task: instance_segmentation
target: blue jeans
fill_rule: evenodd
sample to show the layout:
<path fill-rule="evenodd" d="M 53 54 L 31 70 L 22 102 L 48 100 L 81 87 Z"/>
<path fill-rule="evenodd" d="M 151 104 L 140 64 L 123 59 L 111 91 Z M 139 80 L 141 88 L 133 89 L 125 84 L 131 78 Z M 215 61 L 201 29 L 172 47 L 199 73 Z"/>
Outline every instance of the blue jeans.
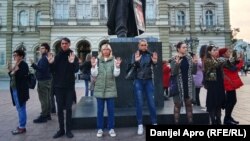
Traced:
<path fill-rule="evenodd" d="M 89 81 L 88 80 L 84 80 L 85 82 L 85 96 L 88 96 L 89 90 Z"/>
<path fill-rule="evenodd" d="M 137 79 L 134 82 L 134 91 L 135 95 L 136 109 L 136 113 L 138 125 L 142 124 L 143 122 L 143 117 L 142 113 L 143 109 L 143 94 L 145 94 L 148 104 L 149 112 L 150 110 L 151 123 L 153 124 L 157 124 L 157 118 L 155 105 L 154 96 L 154 86 L 152 80 L 152 79 L 145 80 Z"/>
<path fill-rule="evenodd" d="M 97 129 L 104 129 L 104 124 L 103 126 L 104 120 L 104 114 L 103 116 L 104 112 L 105 102 L 107 103 L 108 121 L 108 126 L 107 126 L 109 130 L 114 128 L 114 98 L 97 98 L 97 109 L 98 107 L 97 112 Z"/>
<path fill-rule="evenodd" d="M 18 94 L 16 89 L 13 89 L 13 97 L 15 104 L 18 114 L 19 122 L 19 128 L 25 128 L 26 126 L 27 117 L 26 110 L 26 103 L 23 104 L 21 108 L 19 102 L 18 98 Z"/>

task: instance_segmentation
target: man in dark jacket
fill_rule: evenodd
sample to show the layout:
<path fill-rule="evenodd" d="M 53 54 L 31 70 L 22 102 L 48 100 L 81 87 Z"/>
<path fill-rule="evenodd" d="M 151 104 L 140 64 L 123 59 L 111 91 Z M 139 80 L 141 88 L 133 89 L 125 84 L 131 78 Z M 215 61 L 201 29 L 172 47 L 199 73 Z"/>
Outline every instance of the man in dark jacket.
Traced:
<path fill-rule="evenodd" d="M 132 62 L 136 67 L 136 78 L 134 81 L 135 100 L 136 104 L 136 113 L 138 125 L 138 129 L 137 134 L 142 136 L 143 132 L 143 124 L 142 126 L 143 120 L 142 112 L 143 108 L 143 94 L 145 94 L 147 100 L 150 113 L 151 121 L 152 125 L 156 125 L 157 123 L 156 109 L 155 107 L 154 94 L 153 75 L 152 66 L 155 66 L 157 62 L 158 57 L 156 52 L 152 53 L 151 54 L 148 50 L 148 45 L 146 39 L 141 39 L 143 40 L 140 40 L 138 45 L 139 49 L 133 56 Z"/>
<path fill-rule="evenodd" d="M 49 54 L 50 49 L 49 45 L 46 43 L 42 43 L 40 47 L 40 50 L 41 58 L 36 65 L 32 59 L 30 59 L 31 65 L 32 63 L 31 67 L 36 70 L 36 77 L 38 81 L 37 91 L 38 91 L 39 98 L 41 105 L 41 113 L 39 117 L 36 119 L 32 121 L 35 123 L 43 123 L 48 121 L 46 120 L 51 120 L 50 109 L 51 111 L 50 100 L 51 82 L 51 74 L 49 69 L 49 65 L 47 57 L 48 52 Z"/>
<path fill-rule="evenodd" d="M 50 68 L 54 76 L 53 81 L 54 79 L 54 88 L 56 97 L 58 112 L 59 130 L 53 137 L 53 138 L 57 138 L 62 136 L 65 134 L 64 123 L 64 115 L 63 111 L 65 107 L 66 111 L 66 135 L 69 139 L 70 138 L 74 137 L 71 131 L 72 109 L 72 105 L 75 93 L 75 73 L 78 72 L 79 68 L 78 58 L 76 57 L 75 56 L 72 50 L 70 50 L 70 40 L 67 38 L 62 38 L 61 41 L 61 50 L 54 58 L 52 54 L 48 54 L 48 60 L 50 64 Z"/>
<path fill-rule="evenodd" d="M 139 34 L 138 33 L 134 11 L 133 4 L 133 0 L 108 0 L 108 20 L 107 24 L 108 28 L 108 34 L 111 35 L 116 35 L 119 37 L 134 37 L 143 33 L 143 31 L 139 30 Z M 140 0 L 142 3 L 142 7 L 144 15 L 144 21 L 145 19 L 145 13 L 146 1 L 144 0 Z"/>
<path fill-rule="evenodd" d="M 23 60 L 25 56 L 25 52 L 22 50 L 17 50 L 13 52 L 13 56 L 16 63 L 14 67 L 11 67 L 9 63 L 8 65 L 9 75 L 11 79 L 10 80 L 10 88 L 13 105 L 17 107 L 16 108 L 18 113 L 19 122 L 19 126 L 14 130 L 12 132 L 13 135 L 25 133 L 26 131 L 26 123 L 27 119 L 26 106 L 26 102 L 29 98 L 28 78 L 29 68 L 28 69 L 28 64 Z"/>

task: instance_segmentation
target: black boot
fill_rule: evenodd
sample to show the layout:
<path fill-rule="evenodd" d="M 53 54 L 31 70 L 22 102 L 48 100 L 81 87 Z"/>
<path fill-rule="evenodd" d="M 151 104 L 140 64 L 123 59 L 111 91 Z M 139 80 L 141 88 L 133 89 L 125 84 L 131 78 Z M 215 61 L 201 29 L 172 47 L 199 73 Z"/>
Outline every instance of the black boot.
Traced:
<path fill-rule="evenodd" d="M 56 138 L 58 138 L 62 136 L 65 134 L 65 131 L 60 129 L 58 132 L 57 130 L 57 133 L 53 136 L 54 140 Z"/>
<path fill-rule="evenodd" d="M 230 117 L 231 122 L 236 123 L 234 124 L 239 124 L 239 121 L 236 121 L 234 118 Z"/>
<path fill-rule="evenodd" d="M 74 136 L 71 131 L 67 131 L 66 134 L 67 137 L 69 138 L 73 138 Z"/>
<path fill-rule="evenodd" d="M 47 117 L 45 116 L 40 115 L 37 119 L 33 120 L 34 123 L 43 123 L 47 122 Z"/>

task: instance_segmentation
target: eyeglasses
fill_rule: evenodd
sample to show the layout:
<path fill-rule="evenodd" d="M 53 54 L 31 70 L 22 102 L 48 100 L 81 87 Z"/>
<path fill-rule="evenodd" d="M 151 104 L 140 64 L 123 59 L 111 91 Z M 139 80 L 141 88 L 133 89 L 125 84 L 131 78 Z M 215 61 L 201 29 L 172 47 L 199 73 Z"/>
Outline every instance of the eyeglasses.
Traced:
<path fill-rule="evenodd" d="M 147 46 L 147 44 L 142 44 L 139 46 Z"/>
<path fill-rule="evenodd" d="M 13 57 L 16 57 L 18 55 L 14 54 Z"/>

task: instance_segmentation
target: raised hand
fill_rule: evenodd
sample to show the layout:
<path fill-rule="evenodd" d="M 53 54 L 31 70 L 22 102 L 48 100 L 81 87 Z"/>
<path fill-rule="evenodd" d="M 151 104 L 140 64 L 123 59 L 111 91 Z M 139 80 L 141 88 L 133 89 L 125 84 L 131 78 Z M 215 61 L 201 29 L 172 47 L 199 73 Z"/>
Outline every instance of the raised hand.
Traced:
<path fill-rule="evenodd" d="M 48 53 L 48 56 L 46 57 L 48 60 L 49 64 L 52 64 L 54 61 L 54 55 L 52 53 Z"/>
<path fill-rule="evenodd" d="M 151 57 L 151 60 L 155 63 L 157 63 L 158 58 L 158 54 L 155 52 L 154 51 Z"/>
<path fill-rule="evenodd" d="M 120 57 L 117 57 L 115 60 L 115 66 L 118 68 L 120 68 L 120 65 L 122 61 Z"/>
<path fill-rule="evenodd" d="M 138 50 L 135 54 L 135 60 L 136 62 L 140 60 L 141 58 L 141 56 L 139 51 Z"/>
<path fill-rule="evenodd" d="M 176 64 L 180 64 L 181 60 L 180 56 L 176 55 L 175 58 L 175 60 Z"/>
<path fill-rule="evenodd" d="M 10 71 L 12 71 L 12 67 L 10 63 L 7 61 L 6 65 L 7 63 L 7 69 Z"/>
<path fill-rule="evenodd" d="M 73 63 L 75 58 L 75 55 L 72 51 L 68 57 L 68 59 L 69 63 Z"/>
<path fill-rule="evenodd" d="M 91 64 L 94 69 L 97 63 L 97 59 L 93 56 L 91 59 Z"/>
<path fill-rule="evenodd" d="M 30 63 L 33 64 L 34 63 L 33 59 L 29 58 Z"/>

